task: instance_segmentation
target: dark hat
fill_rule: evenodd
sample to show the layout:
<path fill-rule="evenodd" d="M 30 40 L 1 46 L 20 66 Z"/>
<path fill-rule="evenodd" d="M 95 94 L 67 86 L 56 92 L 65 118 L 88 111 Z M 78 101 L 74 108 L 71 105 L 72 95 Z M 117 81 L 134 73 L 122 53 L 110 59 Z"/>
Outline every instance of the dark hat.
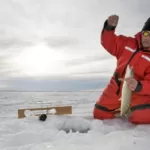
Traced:
<path fill-rule="evenodd" d="M 148 18 L 143 27 L 142 31 L 146 30 L 150 31 L 150 18 Z"/>

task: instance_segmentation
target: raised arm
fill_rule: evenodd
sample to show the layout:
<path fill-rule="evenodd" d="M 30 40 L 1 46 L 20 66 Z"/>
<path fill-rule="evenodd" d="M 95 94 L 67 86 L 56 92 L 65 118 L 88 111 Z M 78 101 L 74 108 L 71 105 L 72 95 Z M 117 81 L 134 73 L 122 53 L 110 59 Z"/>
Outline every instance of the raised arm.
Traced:
<path fill-rule="evenodd" d="M 121 55 L 123 51 L 125 46 L 128 39 L 128 37 L 122 35 L 118 35 L 118 37 L 115 33 L 115 29 L 118 23 L 119 17 L 115 15 L 111 15 L 113 16 L 109 16 L 107 20 L 105 21 L 101 34 L 101 43 L 104 48 L 112 55 L 116 57 L 118 59 Z"/>

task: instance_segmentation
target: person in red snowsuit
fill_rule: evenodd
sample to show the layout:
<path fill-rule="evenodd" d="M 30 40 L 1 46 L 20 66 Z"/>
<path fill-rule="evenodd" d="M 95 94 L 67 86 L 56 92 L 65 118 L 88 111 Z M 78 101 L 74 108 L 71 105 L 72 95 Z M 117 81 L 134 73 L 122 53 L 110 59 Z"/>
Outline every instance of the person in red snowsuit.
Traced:
<path fill-rule="evenodd" d="M 129 37 L 122 35 L 116 35 L 115 30 L 119 20 L 119 16 L 115 15 L 112 15 L 104 22 L 104 26 L 101 33 L 100 37 L 100 41 L 102 45 L 112 56 L 116 57 L 117 65 L 113 75 L 111 78 L 109 83 L 104 90 L 94 106 L 93 115 L 95 119 L 101 119 L 99 120 L 107 119 L 111 119 L 115 118 L 116 110 L 120 107 L 121 101 L 119 101 L 121 94 L 122 86 L 123 82 L 120 81 L 119 78 L 124 78 L 127 65 L 132 66 L 134 70 L 134 78 L 127 78 L 126 81 L 129 87 L 132 91 L 131 104 L 130 106 L 131 110 L 131 114 L 128 119 L 131 123 L 138 124 L 150 124 L 150 18 L 146 21 L 144 25 L 142 30 L 135 35 L 135 37 Z"/>

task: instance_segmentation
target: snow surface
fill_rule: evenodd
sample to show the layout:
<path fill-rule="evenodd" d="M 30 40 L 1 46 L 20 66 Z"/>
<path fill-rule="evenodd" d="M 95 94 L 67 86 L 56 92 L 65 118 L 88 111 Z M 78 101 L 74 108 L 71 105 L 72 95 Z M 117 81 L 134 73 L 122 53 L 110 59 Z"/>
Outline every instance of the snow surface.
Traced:
<path fill-rule="evenodd" d="M 67 92 L 69 93 L 61 92 L 23 92 L 19 93 L 15 92 L 10 93 L 0 92 L 0 150 L 143 150 L 150 150 L 150 125 L 134 125 L 130 123 L 125 119 L 118 118 L 111 120 L 104 120 L 104 121 L 92 119 L 92 113 L 94 104 L 101 92 L 95 92 L 91 94 L 90 92 Z M 32 107 L 55 106 L 61 105 L 73 105 L 73 115 L 71 116 L 67 115 L 63 116 L 48 116 L 47 120 L 44 122 L 38 120 L 38 117 L 29 116 L 23 119 L 17 119 L 17 110 L 20 108 Z"/>

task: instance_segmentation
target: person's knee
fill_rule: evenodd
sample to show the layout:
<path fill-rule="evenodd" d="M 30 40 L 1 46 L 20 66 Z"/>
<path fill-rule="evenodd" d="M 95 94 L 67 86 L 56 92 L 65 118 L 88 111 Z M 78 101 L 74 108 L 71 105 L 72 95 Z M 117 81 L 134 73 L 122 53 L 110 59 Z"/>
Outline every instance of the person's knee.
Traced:
<path fill-rule="evenodd" d="M 133 111 L 129 119 L 130 122 L 134 124 L 150 124 L 150 109 L 144 109 L 140 110 L 137 110 Z"/>
<path fill-rule="evenodd" d="M 96 119 L 104 120 L 105 119 L 113 119 L 114 118 L 114 114 L 110 112 L 108 112 L 95 108 L 94 107 L 93 113 L 93 117 Z"/>

